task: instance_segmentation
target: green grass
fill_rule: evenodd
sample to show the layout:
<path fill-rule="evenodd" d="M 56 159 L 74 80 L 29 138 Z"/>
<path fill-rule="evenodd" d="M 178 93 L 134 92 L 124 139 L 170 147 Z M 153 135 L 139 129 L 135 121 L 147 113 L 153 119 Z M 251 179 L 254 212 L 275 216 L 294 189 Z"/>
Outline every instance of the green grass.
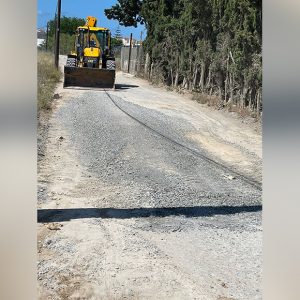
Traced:
<path fill-rule="evenodd" d="M 61 77 L 62 76 L 61 71 L 56 69 L 54 65 L 54 54 L 41 51 L 38 51 L 37 62 L 37 82 L 38 86 L 37 90 L 37 94 L 38 104 L 37 102 L 38 111 L 50 108 L 55 88 Z"/>

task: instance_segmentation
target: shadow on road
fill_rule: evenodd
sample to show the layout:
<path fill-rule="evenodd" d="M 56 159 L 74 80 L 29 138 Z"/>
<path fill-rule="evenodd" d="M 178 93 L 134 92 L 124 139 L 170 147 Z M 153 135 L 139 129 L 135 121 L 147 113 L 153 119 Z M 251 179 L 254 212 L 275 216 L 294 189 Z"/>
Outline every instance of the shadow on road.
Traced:
<path fill-rule="evenodd" d="M 140 86 L 135 85 L 125 84 L 115 84 L 115 89 L 118 90 L 124 90 L 132 88 L 136 88 Z"/>
<path fill-rule="evenodd" d="M 98 87 L 100 88 L 94 87 L 88 87 L 72 86 L 64 87 L 64 89 L 78 90 L 89 91 L 109 91 L 118 90 L 118 91 L 131 89 L 132 88 L 136 88 L 140 87 L 138 85 L 122 84 L 115 84 L 115 87 L 113 88 L 104 88 Z"/>
<path fill-rule="evenodd" d="M 40 223 L 69 221 L 73 219 L 94 218 L 113 218 L 118 219 L 141 218 L 146 218 L 151 216 L 160 217 L 174 216 L 197 217 L 207 217 L 215 215 L 226 215 L 251 212 L 257 212 L 262 210 L 262 205 L 258 205 L 254 206 L 207 206 L 185 207 L 155 208 L 138 208 L 128 209 L 106 208 L 83 208 L 61 209 L 38 209 L 38 222 Z"/>

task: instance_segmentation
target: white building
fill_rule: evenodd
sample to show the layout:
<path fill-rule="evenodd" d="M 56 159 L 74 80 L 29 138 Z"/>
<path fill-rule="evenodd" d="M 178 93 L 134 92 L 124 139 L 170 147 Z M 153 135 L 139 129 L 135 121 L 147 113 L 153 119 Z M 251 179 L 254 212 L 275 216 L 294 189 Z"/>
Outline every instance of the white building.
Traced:
<path fill-rule="evenodd" d="M 38 28 L 37 31 L 37 46 L 41 46 L 44 42 L 46 38 L 46 34 L 47 35 L 45 30 L 41 28 Z"/>
<path fill-rule="evenodd" d="M 130 37 L 126 37 L 122 38 L 122 41 L 124 46 L 128 46 L 129 48 L 130 44 Z M 135 40 L 137 39 L 132 38 L 132 45 L 134 46 L 138 46 L 140 45 L 140 41 Z"/>
<path fill-rule="evenodd" d="M 45 41 L 45 39 L 42 39 L 38 38 L 37 41 L 37 46 L 41 46 Z"/>

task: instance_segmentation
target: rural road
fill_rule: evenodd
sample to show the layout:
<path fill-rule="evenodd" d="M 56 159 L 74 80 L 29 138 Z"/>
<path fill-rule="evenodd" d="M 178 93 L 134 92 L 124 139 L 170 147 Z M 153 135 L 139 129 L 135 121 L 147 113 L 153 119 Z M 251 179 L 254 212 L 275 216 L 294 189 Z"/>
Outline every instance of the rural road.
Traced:
<path fill-rule="evenodd" d="M 146 81 L 118 72 L 116 90 L 63 89 L 61 83 L 56 91 L 61 98 L 54 100 L 54 108 L 45 137 L 45 146 L 40 154 L 38 177 L 38 275 L 39 299 L 194 299 L 213 300 L 262 299 L 261 149 L 261 135 L 254 130 L 254 125 L 242 121 L 232 114 L 213 110 L 182 95 L 149 85 Z"/>

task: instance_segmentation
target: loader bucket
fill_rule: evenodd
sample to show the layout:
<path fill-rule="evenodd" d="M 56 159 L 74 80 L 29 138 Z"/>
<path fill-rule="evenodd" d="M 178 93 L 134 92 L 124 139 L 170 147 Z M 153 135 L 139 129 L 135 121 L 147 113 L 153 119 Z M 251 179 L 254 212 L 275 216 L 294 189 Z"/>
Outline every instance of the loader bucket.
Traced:
<path fill-rule="evenodd" d="M 69 86 L 77 87 L 81 87 L 104 88 L 114 88 L 115 80 L 115 70 L 100 69 L 94 68 L 88 68 L 74 67 L 64 66 L 64 87 L 71 87 Z"/>

